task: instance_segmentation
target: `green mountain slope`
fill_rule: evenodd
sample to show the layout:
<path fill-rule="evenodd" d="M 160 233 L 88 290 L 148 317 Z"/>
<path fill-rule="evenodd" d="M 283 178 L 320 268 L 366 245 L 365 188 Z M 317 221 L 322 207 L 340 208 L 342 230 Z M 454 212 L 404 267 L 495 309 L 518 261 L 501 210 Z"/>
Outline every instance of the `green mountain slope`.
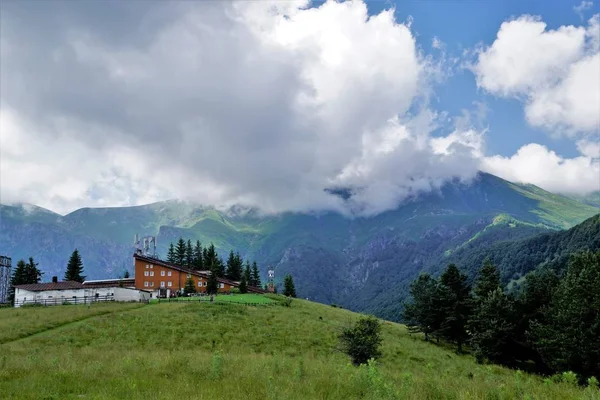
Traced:
<path fill-rule="evenodd" d="M 82 209 L 64 216 L 42 211 L 26 213 L 17 206 L 0 206 L 0 253 L 16 258 L 33 256 L 38 260 L 47 280 L 53 275 L 62 276 L 70 253 L 77 246 L 81 252 L 88 277 L 93 278 L 115 277 L 131 266 L 134 235 L 158 235 L 158 253 L 164 256 L 169 243 L 182 237 L 207 244 L 213 242 L 222 254 L 234 250 L 239 251 L 243 257 L 257 260 L 264 276 L 268 267 L 274 268 L 278 284 L 287 272 L 294 276 L 299 296 L 326 303 L 334 302 L 358 310 L 385 311 L 386 318 L 396 319 L 400 308 L 399 303 L 387 294 L 392 291 L 401 293 L 421 270 L 439 268 L 434 262 L 471 244 L 488 245 L 497 241 L 527 237 L 538 233 L 568 228 L 598 213 L 600 209 L 563 196 L 555 195 L 531 185 L 517 185 L 488 174 L 480 173 L 472 183 L 449 182 L 438 191 L 419 195 L 408 199 L 396 209 L 371 217 L 348 218 L 336 213 L 285 213 L 265 216 L 256 210 L 235 207 L 226 211 L 179 201 L 170 201 L 134 207 Z"/>
<path fill-rule="evenodd" d="M 11 399 L 55 398 L 128 399 L 306 399 L 507 399 L 526 398 L 556 400 L 593 398 L 594 392 L 564 383 L 544 383 L 543 378 L 492 365 L 476 364 L 472 356 L 455 354 L 453 350 L 425 342 L 419 337 L 409 335 L 404 326 L 384 321 L 382 328 L 382 356 L 375 367 L 353 367 L 346 355 L 339 351 L 337 336 L 343 328 L 357 320 L 360 315 L 344 310 L 301 300 L 294 300 L 289 308 L 279 305 L 253 307 L 231 304 L 189 303 L 164 303 L 141 306 L 124 304 L 96 305 L 81 311 L 74 305 L 72 313 L 65 313 L 61 306 L 23 309 L 0 309 L 0 340 L 9 327 L 18 327 L 21 339 L 7 341 L 0 345 L 3 355 L 0 373 L 0 393 Z"/>

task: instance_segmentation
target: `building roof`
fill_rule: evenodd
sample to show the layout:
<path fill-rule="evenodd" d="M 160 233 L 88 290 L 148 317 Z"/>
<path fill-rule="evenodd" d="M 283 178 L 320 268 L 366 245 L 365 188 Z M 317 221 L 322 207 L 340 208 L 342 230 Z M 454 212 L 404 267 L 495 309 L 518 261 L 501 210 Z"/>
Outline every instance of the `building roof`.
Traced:
<path fill-rule="evenodd" d="M 135 278 L 123 278 L 121 279 L 117 279 L 95 280 L 88 280 L 83 282 L 84 287 L 89 288 L 98 288 L 117 287 L 121 286 L 126 287 L 135 287 Z"/>
<path fill-rule="evenodd" d="M 134 253 L 134 258 L 156 265 L 160 265 L 164 267 L 169 268 L 183 272 L 189 274 L 206 278 L 208 278 L 210 271 L 202 271 L 194 270 L 186 268 L 155 258 L 149 257 Z M 227 284 L 231 286 L 238 287 L 241 282 L 233 281 L 223 278 L 217 278 L 217 282 Z M 261 288 L 252 287 L 248 286 L 248 292 L 259 293 L 269 293 Z"/>
<path fill-rule="evenodd" d="M 30 291 L 35 291 L 58 290 L 65 290 L 82 289 L 85 287 L 81 283 L 74 281 L 62 281 L 60 282 L 53 282 L 33 284 L 16 285 L 15 288 Z"/>

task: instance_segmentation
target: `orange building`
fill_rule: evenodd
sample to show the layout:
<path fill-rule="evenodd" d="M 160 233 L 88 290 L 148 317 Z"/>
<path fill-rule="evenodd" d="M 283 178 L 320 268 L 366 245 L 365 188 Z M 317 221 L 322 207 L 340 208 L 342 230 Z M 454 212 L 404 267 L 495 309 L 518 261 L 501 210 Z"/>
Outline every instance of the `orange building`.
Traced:
<path fill-rule="evenodd" d="M 152 291 L 155 297 L 168 297 L 182 291 L 188 278 L 191 277 L 198 293 L 205 293 L 207 288 L 208 278 L 210 271 L 198 271 L 185 268 L 154 258 L 135 253 L 134 256 L 134 266 L 135 288 L 139 289 Z M 233 287 L 238 287 L 240 283 L 228 279 L 218 278 L 218 292 L 223 293 L 230 292 Z M 257 288 L 249 287 L 247 291 L 255 293 L 264 293 L 267 291 Z"/>

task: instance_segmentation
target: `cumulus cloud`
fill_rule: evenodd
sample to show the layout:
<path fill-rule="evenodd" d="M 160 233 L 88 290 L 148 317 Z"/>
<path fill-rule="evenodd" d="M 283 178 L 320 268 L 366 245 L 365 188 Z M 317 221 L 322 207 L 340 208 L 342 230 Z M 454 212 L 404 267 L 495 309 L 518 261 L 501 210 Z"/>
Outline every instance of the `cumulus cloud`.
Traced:
<path fill-rule="evenodd" d="M 591 1 L 582 0 L 580 4 L 576 6 L 573 7 L 573 9 L 580 17 L 583 21 L 583 16 L 584 12 L 592 8 L 593 6 L 593 2 Z"/>
<path fill-rule="evenodd" d="M 393 9 L 369 17 L 365 2 L 330 2 L 311 8 L 307 2 L 184 2 L 168 6 L 149 2 L 134 13 L 128 4 L 112 4 L 94 17 L 91 3 L 67 4 L 63 10 L 56 2 L 35 25 L 23 23 L 23 15 L 31 16 L 33 11 L 19 9 L 28 5 L 9 4 L 2 12 L 1 108 L 2 154 L 0 164 L 2 202 L 26 201 L 64 212 L 82 206 L 137 204 L 169 198 L 185 198 L 208 204 L 240 204 L 260 206 L 265 211 L 334 209 L 346 206 L 324 189 L 332 187 L 355 188 L 354 210 L 370 214 L 392 207 L 414 190 L 427 190 L 454 176 L 470 177 L 476 168 L 460 145 L 439 153 L 430 145 L 429 136 L 436 114 L 428 110 L 426 99 L 431 77 L 437 74 L 435 62 L 419 53 L 410 25 L 395 20 Z"/>
<path fill-rule="evenodd" d="M 588 193 L 595 190 L 600 190 L 600 161 L 597 157 L 593 158 L 590 154 L 568 159 L 562 157 L 544 146 L 537 144 L 529 144 L 520 148 L 515 155 L 510 157 L 496 156 L 487 157 L 482 162 L 482 169 L 486 171 L 512 181 L 535 184 L 549 191 L 575 194 Z"/>
<path fill-rule="evenodd" d="M 600 128 L 600 59 L 599 47 L 600 33 L 598 14 L 591 18 L 586 26 L 562 26 L 555 30 L 547 29 L 547 24 L 537 17 L 525 15 L 502 24 L 493 43 L 479 50 L 477 61 L 471 68 L 476 77 L 477 85 L 490 93 L 498 96 L 519 98 L 524 102 L 526 119 L 531 125 L 544 128 L 555 133 L 562 133 L 574 137 L 581 134 L 597 133 Z"/>

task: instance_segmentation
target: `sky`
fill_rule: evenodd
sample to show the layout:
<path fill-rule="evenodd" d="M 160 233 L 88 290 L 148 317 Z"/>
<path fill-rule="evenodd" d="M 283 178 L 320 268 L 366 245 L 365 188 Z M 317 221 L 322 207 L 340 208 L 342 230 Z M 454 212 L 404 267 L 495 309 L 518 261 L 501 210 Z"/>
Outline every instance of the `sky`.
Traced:
<path fill-rule="evenodd" d="M 0 2 L 0 203 L 32 203 L 63 214 L 79 208 L 136 205 L 171 199 L 183 199 L 214 206 L 248 205 L 267 212 L 333 210 L 370 216 L 395 207 L 410 196 L 437 189 L 451 178 L 469 183 L 481 170 L 508 180 L 534 184 L 555 193 L 584 194 L 600 190 L 600 11 L 598 1 L 468 1 L 436 0 L 384 2 L 231 1 L 7 1 Z M 328 189 L 346 189 L 352 196 L 345 201 Z"/>

